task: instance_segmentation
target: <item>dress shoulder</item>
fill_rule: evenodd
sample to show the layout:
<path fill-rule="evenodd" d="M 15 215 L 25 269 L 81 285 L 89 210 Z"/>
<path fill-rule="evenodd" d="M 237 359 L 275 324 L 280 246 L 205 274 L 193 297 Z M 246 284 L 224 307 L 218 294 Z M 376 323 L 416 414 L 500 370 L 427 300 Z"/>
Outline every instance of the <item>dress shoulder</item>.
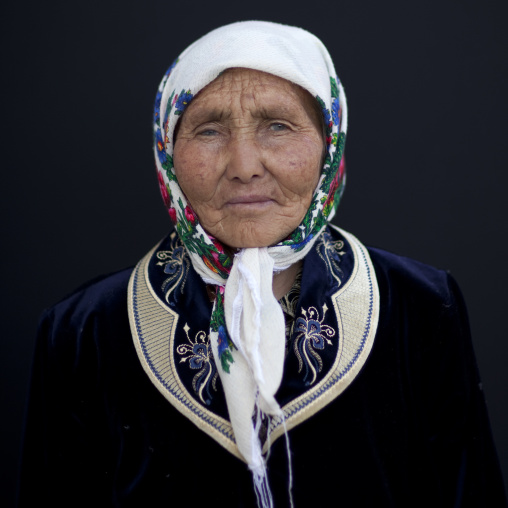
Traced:
<path fill-rule="evenodd" d="M 43 312 L 39 324 L 34 359 L 34 368 L 44 364 L 53 374 L 56 382 L 67 384 L 80 371 L 86 373 L 85 377 L 89 379 L 91 372 L 90 366 L 86 367 L 86 363 L 93 359 L 92 365 L 96 365 L 105 344 L 109 347 L 119 348 L 131 341 L 128 325 L 127 302 L 127 289 L 132 267 L 107 275 L 98 277 L 86 283 Z"/>
<path fill-rule="evenodd" d="M 67 330 L 71 326 L 81 329 L 91 317 L 99 318 L 103 317 L 108 318 L 123 312 L 126 316 L 127 289 L 129 278 L 133 268 L 129 268 L 106 275 L 99 276 L 78 287 L 55 304 L 43 311 L 39 324 L 39 333 L 49 326 L 53 329 Z"/>
<path fill-rule="evenodd" d="M 119 271 L 93 278 L 80 286 L 43 312 L 43 316 L 50 314 L 57 316 L 62 316 L 70 312 L 78 311 L 88 313 L 114 306 L 120 303 L 121 301 L 126 302 L 127 289 L 130 276 L 133 270 L 133 266 Z"/>
<path fill-rule="evenodd" d="M 432 288 L 436 289 L 446 283 L 449 273 L 445 271 L 411 258 L 373 247 L 368 247 L 368 251 L 375 266 L 377 274 L 383 275 L 403 281 L 411 282 L 426 287 L 431 290 Z"/>
<path fill-rule="evenodd" d="M 430 306 L 441 312 L 445 311 L 449 313 L 451 308 L 459 311 L 463 319 L 468 322 L 467 312 L 461 291 L 456 281 L 449 271 L 442 270 L 408 257 L 402 256 L 381 249 L 369 247 L 368 248 L 375 270 L 381 293 L 390 300 L 402 298 L 416 305 Z"/>

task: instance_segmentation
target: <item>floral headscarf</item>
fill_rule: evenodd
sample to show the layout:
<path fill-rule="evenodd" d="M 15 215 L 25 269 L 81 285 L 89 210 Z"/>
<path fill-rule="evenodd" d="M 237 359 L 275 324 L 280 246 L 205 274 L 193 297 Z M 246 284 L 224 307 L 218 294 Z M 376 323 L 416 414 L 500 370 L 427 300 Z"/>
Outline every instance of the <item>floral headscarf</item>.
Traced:
<path fill-rule="evenodd" d="M 345 174 L 343 155 L 347 123 L 347 107 L 344 93 L 327 50 L 319 39 L 302 29 L 268 22 L 249 21 L 232 24 L 216 29 L 189 46 L 169 68 L 158 89 L 154 114 L 154 148 L 160 188 L 166 206 L 180 238 L 188 251 L 194 267 L 204 281 L 216 287 L 216 296 L 210 320 L 210 340 L 225 394 L 230 418 L 238 448 L 252 471 L 259 502 L 264 506 L 272 506 L 259 437 L 259 430 L 263 416 L 281 416 L 281 410 L 274 397 L 282 378 L 285 342 L 284 317 L 272 291 L 273 272 L 283 270 L 304 257 L 324 228 L 334 215 L 344 188 Z M 326 154 L 321 175 L 309 208 L 301 223 L 286 239 L 271 247 L 243 249 L 233 258 L 227 254 L 222 244 L 205 231 L 178 183 L 173 164 L 173 135 L 177 122 L 195 95 L 224 71 L 236 67 L 254 69 L 275 75 L 301 86 L 315 98 L 322 110 L 326 133 Z"/>

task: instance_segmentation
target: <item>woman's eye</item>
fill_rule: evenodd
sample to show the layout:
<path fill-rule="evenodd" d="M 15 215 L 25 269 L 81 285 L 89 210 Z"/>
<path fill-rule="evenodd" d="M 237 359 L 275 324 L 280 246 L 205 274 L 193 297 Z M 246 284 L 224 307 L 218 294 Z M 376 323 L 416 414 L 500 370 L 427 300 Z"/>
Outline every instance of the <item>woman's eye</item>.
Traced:
<path fill-rule="evenodd" d="M 281 123 L 272 123 L 269 128 L 273 131 L 279 132 L 283 131 L 287 129 L 287 127 L 285 124 Z"/>
<path fill-rule="evenodd" d="M 206 129 L 197 133 L 199 134 L 197 135 L 209 137 L 217 134 L 217 131 L 213 129 Z"/>

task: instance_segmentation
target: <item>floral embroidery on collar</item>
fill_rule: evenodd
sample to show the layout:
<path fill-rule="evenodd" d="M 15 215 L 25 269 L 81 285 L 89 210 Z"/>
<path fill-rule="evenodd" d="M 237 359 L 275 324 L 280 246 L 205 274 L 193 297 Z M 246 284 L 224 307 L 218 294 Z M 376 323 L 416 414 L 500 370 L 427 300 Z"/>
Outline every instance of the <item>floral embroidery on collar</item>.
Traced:
<path fill-rule="evenodd" d="M 299 374 L 305 366 L 304 382 L 308 387 L 316 381 L 317 373 L 321 371 L 324 365 L 318 350 L 324 350 L 327 345 L 333 345 L 331 340 L 336 334 L 335 330 L 330 326 L 323 323 L 328 309 L 325 303 L 322 308 L 323 312 L 321 319 L 319 316 L 319 312 L 314 306 L 306 310 L 302 308 L 301 310 L 303 317 L 298 317 L 296 321 L 296 332 L 292 341 L 294 352 L 298 359 L 299 366 L 298 370 Z"/>
<path fill-rule="evenodd" d="M 287 357 L 289 350 L 289 342 L 293 332 L 295 320 L 297 312 L 297 306 L 300 296 L 302 276 L 302 269 L 300 269 L 296 276 L 294 283 L 290 290 L 278 302 L 282 309 L 284 315 L 285 325 L 286 346 L 285 353 L 285 357 Z"/>
<path fill-rule="evenodd" d="M 183 244 L 173 231 L 170 238 L 170 250 L 162 250 L 157 252 L 156 256 L 159 261 L 156 264 L 164 269 L 164 273 L 168 275 L 162 284 L 161 288 L 165 296 L 166 302 L 174 308 L 178 300 L 179 296 L 183 294 L 189 268 L 190 268 L 190 260 Z"/>
<path fill-rule="evenodd" d="M 216 392 L 217 388 L 216 384 L 218 375 L 209 340 L 209 335 L 203 331 L 199 331 L 192 340 L 189 336 L 189 332 L 190 328 L 187 323 L 183 328 L 187 337 L 188 343 L 180 344 L 176 349 L 177 353 L 181 356 L 180 363 L 187 362 L 188 368 L 199 371 L 193 376 L 192 385 L 195 393 L 204 404 L 210 405 L 212 397 L 211 389 Z"/>
<path fill-rule="evenodd" d="M 328 230 L 324 230 L 321 236 L 317 243 L 316 249 L 320 257 L 325 263 L 327 267 L 327 273 L 329 277 L 334 279 L 336 283 L 340 286 L 343 275 L 343 271 L 340 267 L 341 256 L 345 255 L 344 246 L 344 242 L 342 239 L 334 240 Z"/>

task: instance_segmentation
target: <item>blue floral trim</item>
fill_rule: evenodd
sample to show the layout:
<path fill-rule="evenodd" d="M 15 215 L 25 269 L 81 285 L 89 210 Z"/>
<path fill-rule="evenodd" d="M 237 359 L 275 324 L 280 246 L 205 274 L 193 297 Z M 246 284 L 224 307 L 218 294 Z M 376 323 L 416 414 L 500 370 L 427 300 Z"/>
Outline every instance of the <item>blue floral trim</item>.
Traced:
<path fill-rule="evenodd" d="M 180 363 L 187 362 L 188 367 L 194 370 L 198 370 L 193 379 L 192 384 L 195 393 L 204 404 L 210 405 L 212 397 L 211 390 L 217 391 L 216 383 L 218 375 L 208 334 L 203 331 L 199 331 L 192 340 L 189 336 L 189 327 L 187 322 L 183 328 L 187 336 L 188 344 L 181 344 L 176 349 L 177 353 L 182 356 Z"/>
<path fill-rule="evenodd" d="M 159 261 L 156 264 L 164 269 L 164 273 L 169 275 L 162 284 L 161 288 L 165 295 L 165 299 L 170 306 L 175 307 L 178 300 L 179 296 L 183 294 L 188 271 L 190 267 L 190 260 L 183 244 L 177 235 L 173 234 L 171 238 L 171 250 L 157 251 L 156 256 Z"/>
<path fill-rule="evenodd" d="M 343 276 L 343 272 L 340 267 L 341 256 L 345 255 L 344 246 L 344 240 L 334 240 L 328 230 L 325 230 L 318 241 L 316 247 L 317 252 L 320 257 L 325 263 L 327 267 L 327 274 L 331 282 L 335 281 L 340 287 L 341 283 L 341 277 Z"/>
<path fill-rule="evenodd" d="M 303 316 L 296 319 L 296 332 L 293 339 L 293 349 L 298 359 L 299 366 L 298 370 L 299 374 L 305 366 L 304 382 L 306 386 L 312 385 L 316 380 L 318 372 L 321 372 L 323 365 L 322 360 L 317 350 L 324 350 L 326 345 L 332 345 L 331 338 L 335 336 L 335 331 L 331 326 L 323 324 L 327 310 L 329 310 L 324 303 L 322 317 L 319 319 L 319 311 L 314 307 L 310 307 L 308 310 L 302 309 Z"/>

